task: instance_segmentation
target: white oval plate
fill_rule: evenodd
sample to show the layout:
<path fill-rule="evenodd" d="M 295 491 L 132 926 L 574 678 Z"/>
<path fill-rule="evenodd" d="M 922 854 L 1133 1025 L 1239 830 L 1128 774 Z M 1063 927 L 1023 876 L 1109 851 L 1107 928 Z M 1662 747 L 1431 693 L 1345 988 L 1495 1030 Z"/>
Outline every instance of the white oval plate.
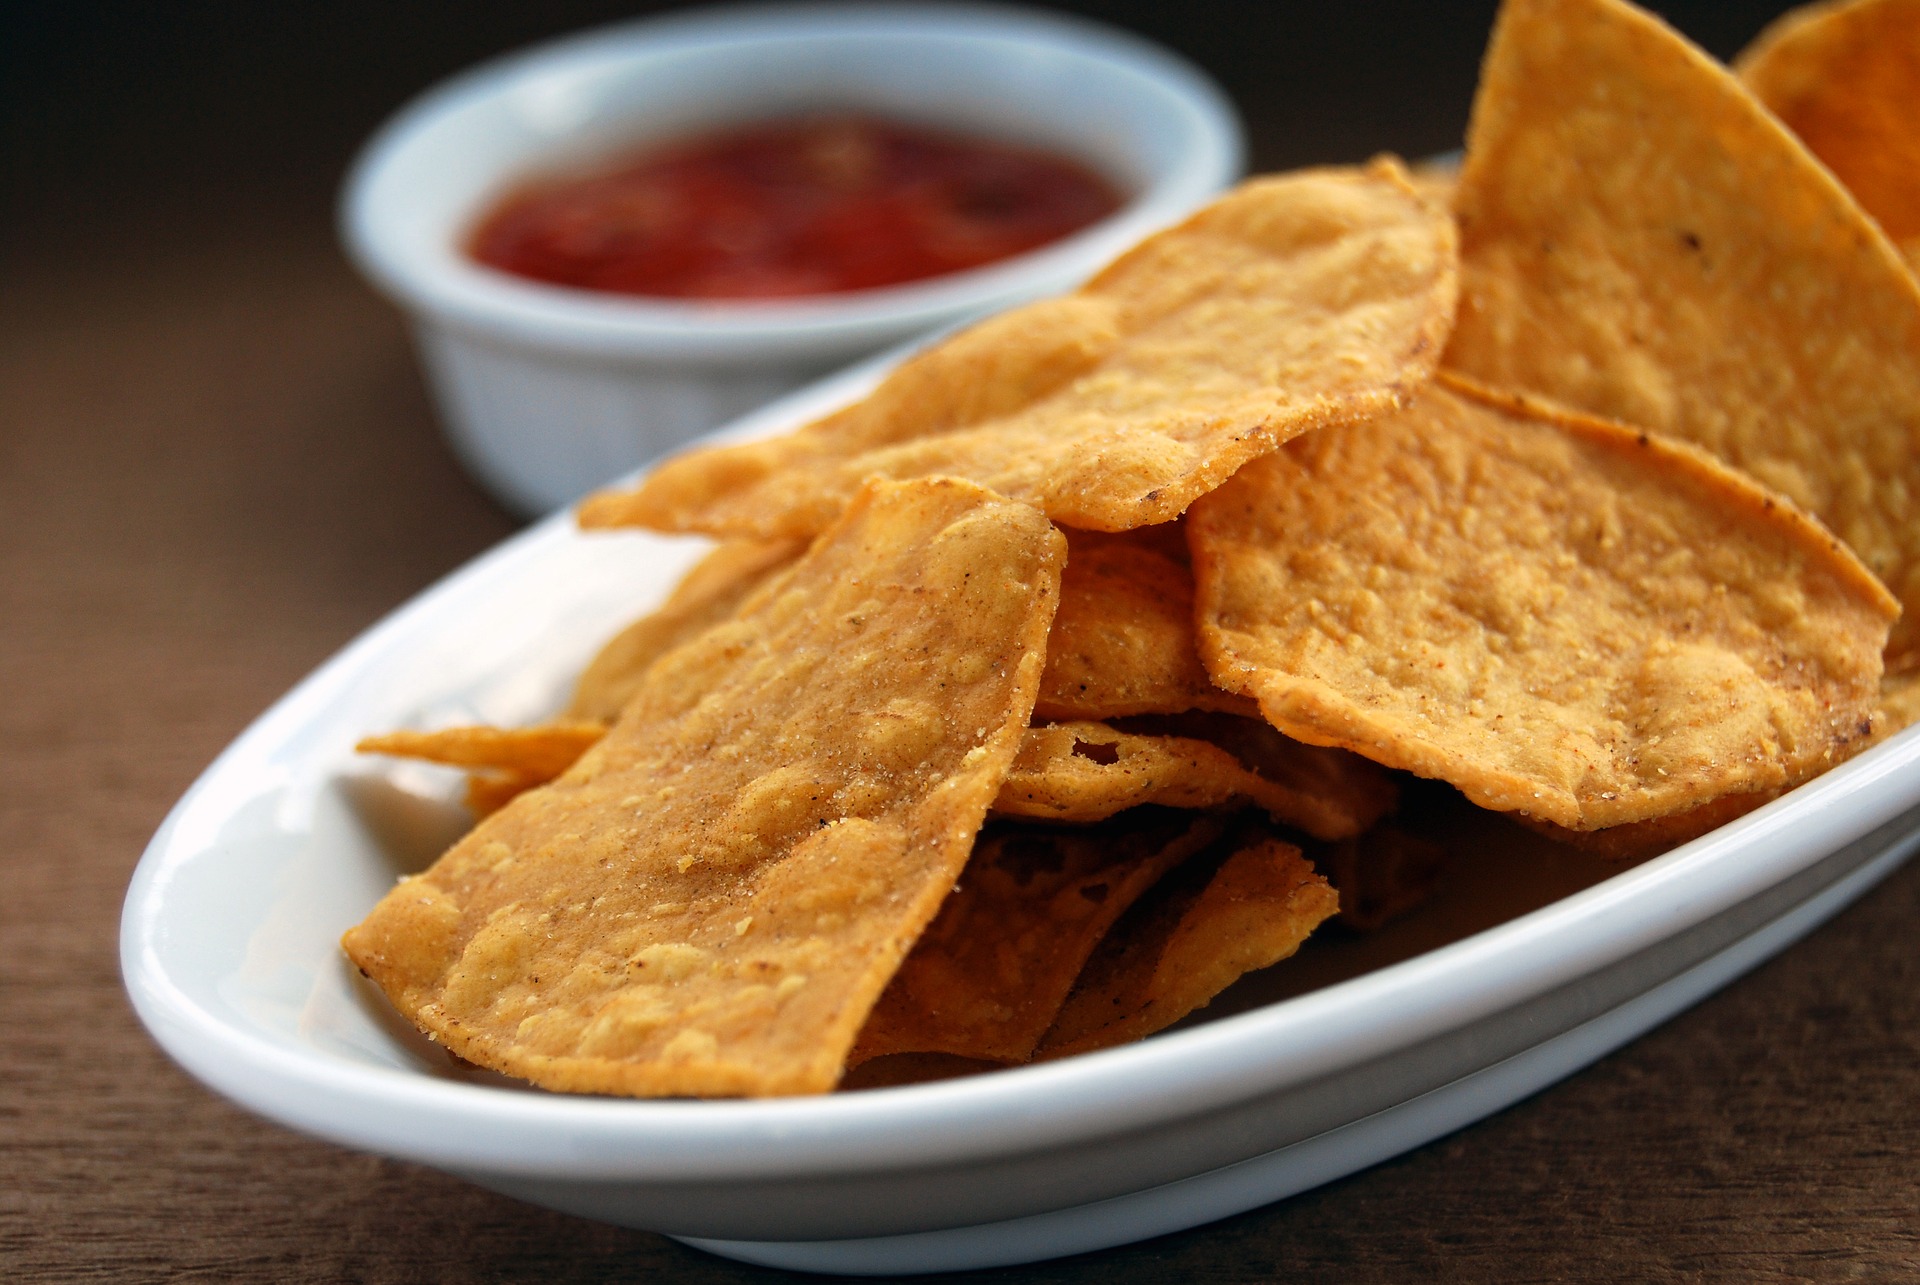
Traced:
<path fill-rule="evenodd" d="M 546 1094 L 455 1065 L 402 1022 L 342 958 L 336 941 L 401 873 L 424 866 L 465 824 L 445 769 L 356 759 L 351 745 L 371 731 L 466 722 L 522 723 L 551 712 L 604 636 L 660 599 L 706 544 L 637 533 L 580 535 L 563 513 L 532 528 L 420 595 L 304 680 L 229 747 L 176 805 L 140 861 L 123 910 L 122 968 L 135 1008 L 161 1046 L 208 1086 L 276 1122 L 344 1145 L 432 1165 L 545 1206 L 672 1235 L 748 1261 L 813 1270 L 905 1273 L 1030 1261 L 1136 1240 L 1235 1213 L 1356 1170 L 1492 1112 L 1592 1061 L 1784 947 L 1892 870 L 1920 837 L 1920 732 L 1908 732 L 1715 833 L 1607 879 L 1605 868 L 1545 846 L 1502 858 L 1499 841 L 1483 845 L 1459 886 L 1526 886 L 1492 926 L 1421 912 L 1377 937 L 1307 953 L 1230 991 L 1201 1022 L 1120 1050 L 967 1079 L 814 1098 L 760 1101 L 636 1101 Z M 872 362 L 748 417 L 726 437 L 783 431 L 864 393 L 883 366 Z"/>

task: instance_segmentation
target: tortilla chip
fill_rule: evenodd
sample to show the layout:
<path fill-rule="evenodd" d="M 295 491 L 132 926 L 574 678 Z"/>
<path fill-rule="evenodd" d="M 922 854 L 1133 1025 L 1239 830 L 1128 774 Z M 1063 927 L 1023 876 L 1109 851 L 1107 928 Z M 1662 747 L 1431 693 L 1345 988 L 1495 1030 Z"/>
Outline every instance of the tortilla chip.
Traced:
<path fill-rule="evenodd" d="M 1071 822 L 1093 822 L 1148 803 L 1177 809 L 1207 809 L 1244 799 L 1266 810 L 1275 820 L 1323 839 L 1339 839 L 1358 833 L 1362 825 L 1350 810 L 1281 779 L 1272 781 L 1248 769 L 1230 752 L 1203 740 L 1122 732 L 1104 724 L 1081 721 L 1030 729 L 993 807 L 1001 815 Z"/>
<path fill-rule="evenodd" d="M 583 753 L 601 739 L 607 729 L 602 722 L 566 721 L 513 729 L 486 726 L 461 726 L 430 732 L 398 731 L 365 738 L 356 745 L 356 751 L 403 757 L 521 777 L 535 783 L 551 780 L 567 770 Z"/>
<path fill-rule="evenodd" d="M 1201 662 L 1193 642 L 1193 586 L 1183 532 L 1178 524 L 1162 524 L 1117 535 L 1068 530 L 1069 555 L 1036 710 L 1038 717 L 1055 720 L 1110 718 L 1201 709 L 1254 713 L 1246 699 L 1217 690 Z"/>
<path fill-rule="evenodd" d="M 1351 749 L 1379 762 L 1450 782 L 1483 808 L 1524 813 L 1578 830 L 1664 817 L 1725 795 L 1786 786 L 1823 770 L 1873 732 L 1882 645 L 1898 606 L 1851 554 L 1815 522 L 1695 449 L 1591 418 L 1544 411 L 1444 376 L 1405 411 L 1361 428 L 1316 434 L 1250 466 L 1191 514 L 1202 652 L 1217 682 L 1257 697 L 1269 721 L 1294 738 Z"/>
<path fill-rule="evenodd" d="M 1832 171 L 1897 243 L 1920 236 L 1920 4 L 1913 0 L 1850 0 L 1810 5 L 1789 12 L 1768 26 L 1735 63 L 1735 70 L 1751 91 Z"/>
<path fill-rule="evenodd" d="M 903 364 L 867 400 L 782 439 L 696 451 L 660 467 L 635 491 L 591 496 L 578 511 L 583 527 L 632 525 L 720 534 L 804 537 L 822 528 L 866 477 L 966 477 L 1038 507 L 1067 526 L 1113 531 L 1169 521 L 1248 461 L 1300 432 L 1369 418 L 1395 405 L 1432 370 L 1450 324 L 1456 291 L 1455 232 L 1447 212 L 1424 201 L 1397 162 L 1382 158 L 1364 169 L 1321 169 L 1250 181 L 1171 230 L 1150 237 L 1070 296 L 1029 305 L 963 332 Z"/>
<path fill-rule="evenodd" d="M 568 718 L 612 723 L 638 686 L 647 667 L 666 652 L 725 620 L 730 620 L 751 592 L 798 558 L 804 546 L 794 541 L 735 540 L 721 544 L 690 570 L 662 606 L 627 627 L 606 644 L 582 673 L 567 711 Z"/>
<path fill-rule="evenodd" d="M 642 1095 L 765 1095 L 831 1089 L 866 1014 L 962 870 L 983 816 L 1019 746 L 1041 670 L 1065 543 L 1038 512 L 954 479 L 868 487 L 794 568 L 738 616 L 656 661 L 608 735 L 556 782 L 525 794 L 481 824 L 423 875 L 401 882 L 343 942 L 349 954 L 407 1016 L 462 1058 L 557 1090 Z"/>
<path fill-rule="evenodd" d="M 557 778 L 606 733 L 602 722 L 565 720 L 552 723 L 512 729 L 481 725 L 457 727 L 431 732 L 401 731 L 365 738 L 356 745 L 356 751 L 417 759 L 471 769 L 463 801 L 477 819 L 492 814 L 523 792 Z"/>
<path fill-rule="evenodd" d="M 1004 1063 L 1024 1062 L 1047 1031 L 1088 957 L 1116 919 L 1169 870 L 1219 837 L 1225 823 L 1214 817 L 1149 809 L 1090 827 L 1069 829 L 997 822 L 984 831 L 956 888 L 880 999 L 859 1037 L 851 1062 L 897 1053 L 941 1053 Z"/>
<path fill-rule="evenodd" d="M 1358 932 L 1373 932 L 1424 904 L 1438 886 L 1450 859 L 1446 848 L 1395 826 L 1382 826 L 1314 853 L 1315 864 L 1336 889 L 1339 899 L 1339 923 Z"/>
<path fill-rule="evenodd" d="M 1093 721 L 1028 729 L 992 809 L 1003 815 L 1089 823 L 1147 803 L 1182 809 L 1213 808 L 1242 798 L 1265 809 L 1274 819 L 1325 840 L 1359 833 L 1391 805 L 1390 783 L 1384 800 L 1376 783 L 1318 761 L 1342 753 L 1290 743 L 1291 752 L 1267 755 L 1268 769 L 1263 775 L 1217 744 L 1175 736 L 1125 733 Z M 465 800 L 477 817 L 486 816 L 525 791 L 552 781 L 605 734 L 601 724 L 546 724 L 522 729 L 463 727 L 435 733 L 394 733 L 362 740 L 358 749 L 475 768 Z M 1384 783 L 1376 768 L 1357 760 Z"/>
<path fill-rule="evenodd" d="M 1202 1007 L 1241 976 L 1291 956 L 1319 924 L 1339 911 L 1338 895 L 1293 846 L 1271 837 L 1258 835 L 1230 854 L 1223 864 L 1191 861 L 1168 877 L 1118 923 L 1093 956 L 1035 1056 L 1046 1060 L 1108 1047 L 1154 1034 Z"/>
<path fill-rule="evenodd" d="M 1883 233 L 1833 177 L 1728 72 L 1653 17 L 1618 0 L 1508 0 L 1497 23 L 1476 103 L 1456 206 L 1462 226 L 1462 301 L 1446 365 L 1494 385 L 1537 391 L 1565 405 L 1695 441 L 1822 518 L 1908 606 L 1893 634 L 1889 669 L 1920 663 L 1915 631 L 1920 599 L 1920 287 Z"/>

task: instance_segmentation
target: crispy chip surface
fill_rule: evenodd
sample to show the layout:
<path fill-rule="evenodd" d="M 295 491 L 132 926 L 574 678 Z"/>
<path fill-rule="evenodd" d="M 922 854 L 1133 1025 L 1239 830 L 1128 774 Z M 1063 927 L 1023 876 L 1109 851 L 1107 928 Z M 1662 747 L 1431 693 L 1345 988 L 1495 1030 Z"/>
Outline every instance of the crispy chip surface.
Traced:
<path fill-rule="evenodd" d="M 1737 60 L 1734 68 L 1753 93 L 1839 178 L 1897 243 L 1920 237 L 1920 0 L 1844 0 L 1796 8 L 1771 24 Z"/>
<path fill-rule="evenodd" d="M 1069 560 L 1062 579 L 1061 604 L 1052 629 L 1036 714 L 1049 719 L 1099 719 L 1200 709 L 1251 712 L 1244 698 L 1222 692 L 1212 684 L 1193 643 L 1193 586 L 1183 531 L 1176 523 L 1113 534 L 1067 530 Z"/>
<path fill-rule="evenodd" d="M 1338 893 L 1313 870 L 1295 846 L 1261 835 L 1236 848 L 1223 864 L 1195 860 L 1175 871 L 1120 920 L 1090 960 L 1037 1053 L 1039 1058 L 1054 1058 L 1109 1047 L 1154 1034 L 1200 1008 L 1246 973 L 1275 964 L 1293 954 L 1314 929 L 1339 910 Z"/>
<path fill-rule="evenodd" d="M 1423 391 L 1410 408 L 1369 426 L 1314 435 L 1250 466 L 1189 517 L 1199 592 L 1201 650 L 1218 682 L 1247 692 L 1281 731 L 1452 783 L 1477 804 L 1584 830 L 1660 817 L 1727 795 L 1788 785 L 1824 769 L 1870 731 L 1879 693 L 1879 652 L 1898 604 L 1821 526 L 1698 450 L 1597 420 L 1480 399 L 1451 377 Z"/>
<path fill-rule="evenodd" d="M 556 782 L 523 795 L 480 825 L 424 874 L 400 883 L 343 942 L 350 956 L 411 1019 L 465 1059 L 560 1090 L 643 1095 L 768 1095 L 829 1090 L 869 1009 L 958 876 L 1031 712 L 1065 544 L 1037 511 L 951 479 L 868 487 L 801 561 L 737 616 L 652 665 L 612 731 Z"/>
<path fill-rule="evenodd" d="M 1179 225 L 1145 240 L 1071 296 L 1037 303 L 978 325 L 905 363 L 867 400 L 782 439 L 695 452 L 662 466 L 637 491 L 593 496 L 579 510 L 583 526 L 638 525 L 730 535 L 805 536 L 822 528 L 864 478 L 948 475 L 968 478 L 1037 506 L 1063 524 L 1111 532 L 1170 520 L 1248 461 L 1301 432 L 1369 417 L 1395 405 L 1432 370 L 1451 321 L 1457 287 L 1454 227 L 1448 214 L 1419 195 L 1398 163 L 1383 160 L 1363 169 L 1322 169 L 1250 181 Z"/>
<path fill-rule="evenodd" d="M 1184 809 L 1214 808 L 1242 798 L 1263 808 L 1276 820 L 1323 839 L 1340 839 L 1357 833 L 1364 824 L 1340 796 L 1329 797 L 1297 783 L 1285 775 L 1271 780 L 1246 767 L 1233 753 L 1205 740 L 1126 732 L 1096 722 L 1078 721 L 1030 729 L 993 807 L 1002 815 L 1074 822 L 1097 821 L 1145 804 Z"/>
<path fill-rule="evenodd" d="M 958 885 L 876 1005 L 856 1044 L 853 1062 L 896 1053 L 943 1053 L 1000 1063 L 1024 1062 L 1047 1031 L 1087 959 L 1113 922 L 1170 869 L 1220 836 L 1225 823 L 1214 817 L 1150 809 L 1079 829 L 996 822 L 984 831 Z"/>
<path fill-rule="evenodd" d="M 659 609 L 634 622 L 609 641 L 588 665 L 578 682 L 566 714 L 573 719 L 612 722 L 636 689 L 647 667 L 662 654 L 733 616 L 750 593 L 796 559 L 805 546 L 793 540 L 735 540 L 723 542 L 691 569 Z"/>
<path fill-rule="evenodd" d="M 1617 0 L 1508 0 L 1497 23 L 1477 97 L 1456 205 L 1462 228 L 1462 300 L 1446 364 L 1496 386 L 1534 390 L 1568 406 L 1698 442 L 1821 517 L 1909 607 L 1889 651 L 1890 669 L 1916 663 L 1914 608 L 1920 605 L 1920 286 L 1858 203 L 1728 72 L 1650 15 Z"/>

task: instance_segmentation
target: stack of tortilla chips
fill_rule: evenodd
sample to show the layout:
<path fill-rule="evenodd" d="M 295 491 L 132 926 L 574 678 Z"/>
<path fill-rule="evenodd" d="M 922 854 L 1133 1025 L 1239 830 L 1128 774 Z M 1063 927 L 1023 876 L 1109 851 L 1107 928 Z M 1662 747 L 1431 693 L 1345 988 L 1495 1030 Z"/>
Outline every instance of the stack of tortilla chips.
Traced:
<path fill-rule="evenodd" d="M 1391 820 L 1405 773 L 1448 783 L 1475 804 L 1604 855 L 1645 855 L 1706 831 L 1823 771 L 1920 716 L 1920 523 L 1920 288 L 1892 238 L 1920 233 L 1920 3 L 1862 0 L 1783 21 L 1741 64 L 1746 83 L 1624 0 L 1508 0 L 1496 25 L 1458 181 L 1378 162 L 1257 179 L 1124 255 L 1078 292 L 991 319 L 905 362 L 866 400 L 780 439 L 692 452 L 580 509 L 580 524 L 703 534 L 721 541 L 663 606 L 606 644 L 561 719 L 536 728 L 390 733 L 362 747 L 469 767 L 478 825 L 430 869 L 394 888 L 344 944 L 404 1015 L 460 1057 L 555 1090 L 728 1097 L 826 1092 L 859 1066 L 868 1083 L 1082 1053 L 1151 1034 L 1197 1010 L 1244 973 L 1276 964 L 1335 913 L 1364 930 L 1415 904 L 1441 868 L 1434 845 Z"/>

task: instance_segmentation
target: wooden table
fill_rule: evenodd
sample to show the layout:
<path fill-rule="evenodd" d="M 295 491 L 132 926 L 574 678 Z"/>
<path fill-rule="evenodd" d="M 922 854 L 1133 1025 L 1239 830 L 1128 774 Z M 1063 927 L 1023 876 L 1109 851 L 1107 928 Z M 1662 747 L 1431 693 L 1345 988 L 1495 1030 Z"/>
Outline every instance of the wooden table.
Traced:
<path fill-rule="evenodd" d="M 512 532 L 517 524 L 462 476 L 440 441 L 398 319 L 351 275 L 334 250 L 315 184 L 283 199 L 236 200 L 178 217 L 104 203 L 80 235 L 43 222 L 7 255 L 0 301 L 0 1004 L 0 1279 L 47 1280 L 177 1277 L 270 1280 L 755 1280 L 776 1276 L 708 1257 L 657 1236 L 596 1225 L 522 1205 L 425 1169 L 343 1151 L 265 1124 L 213 1097 L 173 1067 L 136 1024 L 118 982 L 118 905 L 141 848 L 172 802 L 227 741 L 308 669 L 421 587 Z M 1913 866 L 1777 961 L 1595 1067 L 1485 1123 L 1326 1188 L 1211 1226 L 1128 1248 L 1001 1274 L 1017 1281 L 1789 1280 L 1920 1279 L 1920 866 Z"/>

